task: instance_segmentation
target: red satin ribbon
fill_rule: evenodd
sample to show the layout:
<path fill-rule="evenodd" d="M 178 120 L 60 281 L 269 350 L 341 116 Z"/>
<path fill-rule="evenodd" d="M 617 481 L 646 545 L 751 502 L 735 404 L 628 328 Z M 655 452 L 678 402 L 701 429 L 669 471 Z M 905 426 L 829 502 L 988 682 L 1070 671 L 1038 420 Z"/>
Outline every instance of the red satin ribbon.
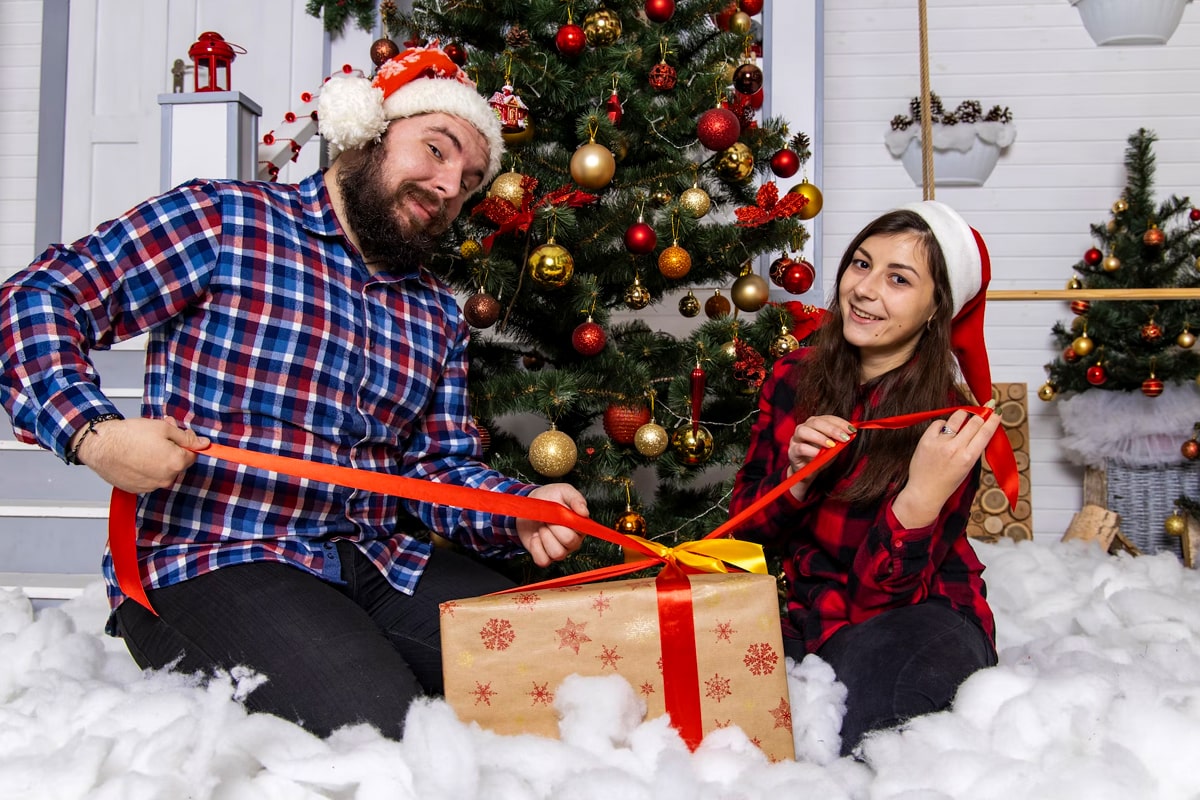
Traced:
<path fill-rule="evenodd" d="M 260 469 L 351 488 L 433 503 L 514 516 L 567 527 L 636 551 L 665 565 L 656 582 L 658 596 L 666 707 L 673 723 L 690 747 L 695 748 L 703 737 L 698 672 L 690 585 L 685 573 L 698 571 L 676 563 L 669 553 L 665 557 L 636 539 L 615 531 L 554 502 L 510 494 L 378 473 L 244 450 L 214 443 L 197 453 Z M 109 522 L 109 541 L 118 585 L 127 596 L 154 612 L 144 589 L 136 545 L 136 496 L 114 487 Z M 855 438 L 821 451 L 812 461 L 703 538 L 708 539 L 727 537 L 746 520 L 836 457 Z M 649 565 L 642 560 L 569 575 L 512 590 L 528 591 L 572 585 L 621 576 L 646 569 Z M 860 422 L 857 429 L 898 429 L 951 414 L 957 407 Z M 961 409 L 987 417 L 992 409 L 965 406 Z"/>

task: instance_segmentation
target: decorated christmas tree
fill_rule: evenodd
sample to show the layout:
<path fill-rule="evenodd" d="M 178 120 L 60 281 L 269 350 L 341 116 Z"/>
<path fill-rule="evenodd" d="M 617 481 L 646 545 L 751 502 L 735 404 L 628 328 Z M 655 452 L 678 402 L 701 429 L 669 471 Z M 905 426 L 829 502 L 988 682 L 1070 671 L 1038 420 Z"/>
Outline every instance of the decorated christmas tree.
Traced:
<path fill-rule="evenodd" d="M 1200 210 L 1192 207 L 1188 198 L 1172 196 L 1156 204 L 1153 194 L 1155 165 L 1153 152 L 1154 134 L 1144 128 L 1129 137 L 1125 160 L 1128 186 L 1113 204 L 1110 220 L 1090 226 L 1096 244 L 1083 254 L 1068 285 L 1069 289 L 1125 290 L 1131 297 L 1148 288 L 1160 291 L 1140 293 L 1141 299 L 1077 300 L 1070 303 L 1075 318 L 1070 324 L 1056 323 L 1052 332 L 1063 353 L 1048 366 L 1049 380 L 1041 389 L 1042 399 L 1051 399 L 1058 393 L 1079 393 L 1096 389 L 1117 392 L 1140 392 L 1147 397 L 1161 396 L 1167 383 L 1191 382 L 1200 375 L 1200 354 L 1193 348 L 1196 338 L 1191 326 L 1200 325 L 1200 300 L 1179 299 L 1173 290 L 1200 287 L 1197 259 L 1200 255 Z"/>
<path fill-rule="evenodd" d="M 471 326 L 471 404 L 485 441 L 485 458 L 496 468 L 537 482 L 570 481 L 586 494 L 594 520 L 668 544 L 702 537 L 725 519 L 733 472 L 743 460 L 759 387 L 771 363 L 816 328 L 821 311 L 797 302 L 769 302 L 772 280 L 783 299 L 809 290 L 816 274 L 801 252 L 809 234 L 802 223 L 820 211 L 821 193 L 801 172 L 810 155 L 807 137 L 761 114 L 763 76 L 755 22 L 762 0 L 619 0 L 568 2 L 561 0 L 417 0 L 407 15 L 385 0 L 381 7 L 387 39 L 374 43 L 372 57 L 378 64 L 399 46 L 437 40 L 491 98 L 509 143 L 504 168 L 476 205 L 467 208 L 432 267 L 462 291 L 464 312 Z M 566 570 L 586 569 L 621 558 L 613 546 L 591 540 Z M 654 323 L 666 313 L 698 318 L 676 336 Z M 759 275 L 758 264 L 768 264 L 769 280 Z"/>
<path fill-rule="evenodd" d="M 1200 279 L 1200 213 L 1186 197 L 1171 196 L 1159 203 L 1154 196 L 1154 134 L 1142 128 L 1129 137 L 1125 158 L 1127 185 L 1106 222 L 1090 226 L 1095 244 L 1085 252 L 1066 288 L 1079 291 L 1080 298 L 1071 302 L 1073 322 L 1054 324 L 1053 334 L 1062 354 L 1047 366 L 1049 378 L 1038 393 L 1043 400 L 1056 400 L 1065 433 L 1060 442 L 1070 459 L 1106 472 L 1107 508 L 1120 514 L 1122 530 L 1142 549 L 1181 551 L 1176 537 L 1184 532 L 1183 516 L 1172 512 L 1180 496 L 1200 495 L 1200 472 L 1186 462 L 1200 458 L 1200 445 L 1195 435 L 1200 418 L 1200 360 L 1193 326 L 1200 325 L 1200 301 L 1195 296 Z"/>

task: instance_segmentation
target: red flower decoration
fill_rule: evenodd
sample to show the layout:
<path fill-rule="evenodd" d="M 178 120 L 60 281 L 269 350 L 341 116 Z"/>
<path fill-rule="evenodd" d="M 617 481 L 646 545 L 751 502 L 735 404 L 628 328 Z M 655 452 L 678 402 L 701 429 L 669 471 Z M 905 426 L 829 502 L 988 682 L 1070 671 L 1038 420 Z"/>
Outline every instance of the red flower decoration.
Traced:
<path fill-rule="evenodd" d="M 827 310 L 797 301 L 786 301 L 784 304 L 793 319 L 793 325 L 790 332 L 798 341 L 802 341 L 818 329 L 827 319 L 830 315 Z"/>
<path fill-rule="evenodd" d="M 748 206 L 736 209 L 735 214 L 738 220 L 737 225 L 743 227 L 756 227 L 777 219 L 790 217 L 802 210 L 809 201 L 807 197 L 797 192 L 789 192 L 780 200 L 777 185 L 772 181 L 764 184 L 758 190 L 755 206 Z"/>

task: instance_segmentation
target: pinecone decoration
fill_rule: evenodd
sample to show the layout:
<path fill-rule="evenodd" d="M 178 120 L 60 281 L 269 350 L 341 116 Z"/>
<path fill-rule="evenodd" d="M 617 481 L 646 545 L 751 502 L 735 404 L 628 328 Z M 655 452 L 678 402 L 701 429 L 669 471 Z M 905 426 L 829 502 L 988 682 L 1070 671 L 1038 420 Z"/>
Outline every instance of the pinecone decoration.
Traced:
<path fill-rule="evenodd" d="M 801 131 L 789 141 L 789 146 L 796 154 L 801 164 L 806 163 L 812 156 L 810 137 Z"/>
<path fill-rule="evenodd" d="M 513 49 L 519 49 L 529 45 L 531 41 L 531 33 L 519 25 L 513 25 L 508 31 L 505 36 L 505 41 L 508 46 Z"/>

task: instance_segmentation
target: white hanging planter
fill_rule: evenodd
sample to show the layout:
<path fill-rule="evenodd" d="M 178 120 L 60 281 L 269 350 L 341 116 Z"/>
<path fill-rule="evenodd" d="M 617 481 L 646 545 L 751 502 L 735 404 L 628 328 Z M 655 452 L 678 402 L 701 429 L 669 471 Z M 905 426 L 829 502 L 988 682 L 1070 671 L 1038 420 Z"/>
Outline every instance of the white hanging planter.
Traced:
<path fill-rule="evenodd" d="M 1085 28 L 1097 45 L 1158 45 L 1165 44 L 1178 26 L 1185 7 L 1192 0 L 1082 0 L 1068 0 L 1078 10 Z"/>
<path fill-rule="evenodd" d="M 934 186 L 982 186 L 996 165 L 1001 152 L 1015 140 L 1016 131 L 1011 123 L 989 122 L 977 122 L 952 125 L 933 124 L 933 129 Z M 885 137 L 886 145 L 893 156 L 898 157 L 916 186 L 923 186 L 921 140 L 919 126 L 913 125 L 905 130 L 890 130 Z"/>

